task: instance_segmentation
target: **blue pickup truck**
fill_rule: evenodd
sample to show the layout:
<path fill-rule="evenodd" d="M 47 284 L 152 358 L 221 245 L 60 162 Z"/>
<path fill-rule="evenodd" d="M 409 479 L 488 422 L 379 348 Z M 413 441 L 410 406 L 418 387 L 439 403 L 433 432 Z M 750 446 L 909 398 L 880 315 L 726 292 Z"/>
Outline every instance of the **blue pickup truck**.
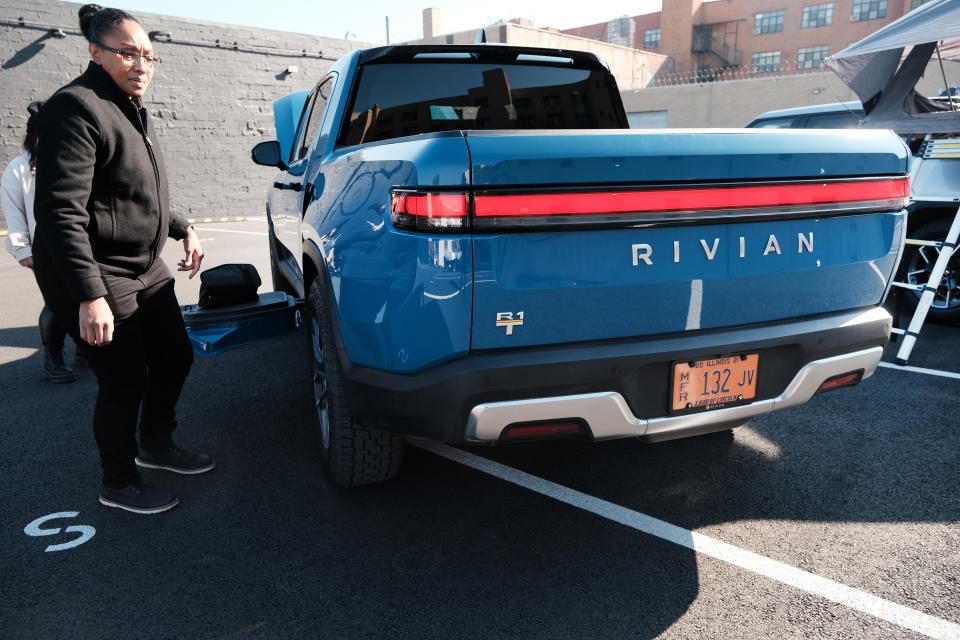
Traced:
<path fill-rule="evenodd" d="M 755 415 L 804 403 L 819 392 L 856 384 L 874 372 L 889 337 L 891 317 L 881 308 L 901 254 L 905 225 L 908 150 L 895 134 L 880 131 L 630 130 L 614 79 L 603 62 L 590 53 L 478 44 L 474 46 L 395 46 L 353 52 L 338 60 L 313 90 L 284 97 L 274 105 L 278 140 L 259 143 L 252 152 L 255 163 L 279 168 L 266 199 L 274 288 L 304 302 L 312 349 L 314 397 L 325 466 L 336 485 L 350 486 L 381 482 L 398 472 L 406 435 L 454 443 L 498 443 L 568 436 L 592 440 L 633 437 L 656 441 L 733 428 Z"/>

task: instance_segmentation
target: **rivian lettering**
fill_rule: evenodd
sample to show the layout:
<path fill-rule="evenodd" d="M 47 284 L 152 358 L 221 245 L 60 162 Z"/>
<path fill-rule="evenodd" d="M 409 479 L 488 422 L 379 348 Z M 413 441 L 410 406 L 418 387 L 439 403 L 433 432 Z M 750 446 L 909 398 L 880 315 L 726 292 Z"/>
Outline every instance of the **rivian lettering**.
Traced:
<path fill-rule="evenodd" d="M 633 266 L 639 266 L 641 262 L 649 266 L 653 266 L 653 246 L 648 243 L 636 243 L 631 246 Z M 814 232 L 797 232 L 797 254 L 810 253 L 814 252 Z M 717 255 L 720 244 L 720 237 L 715 237 L 711 241 L 701 238 L 699 244 L 707 260 L 712 262 Z M 760 256 L 766 256 L 772 253 L 778 255 L 782 254 L 780 243 L 775 234 L 770 234 Z M 738 246 L 737 257 L 743 259 L 748 257 L 748 245 L 745 237 L 741 236 L 738 239 Z M 681 241 L 673 241 L 673 263 L 679 263 L 681 256 Z"/>

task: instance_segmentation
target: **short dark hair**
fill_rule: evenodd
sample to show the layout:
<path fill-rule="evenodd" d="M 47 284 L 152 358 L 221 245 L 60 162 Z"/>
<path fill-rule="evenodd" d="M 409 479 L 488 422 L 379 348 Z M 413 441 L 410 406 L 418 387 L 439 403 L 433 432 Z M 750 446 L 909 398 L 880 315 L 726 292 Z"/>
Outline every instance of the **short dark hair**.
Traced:
<path fill-rule="evenodd" d="M 41 101 L 29 103 L 28 108 L 29 116 L 26 127 L 26 133 L 23 142 L 23 147 L 28 155 L 31 169 L 34 169 L 36 165 L 36 156 L 39 137 L 39 109 L 45 104 Z"/>
<path fill-rule="evenodd" d="M 85 4 L 78 11 L 80 30 L 90 43 L 100 43 L 103 37 L 113 32 L 122 22 L 129 21 L 140 24 L 134 16 L 120 9 L 106 8 L 96 4 Z"/>

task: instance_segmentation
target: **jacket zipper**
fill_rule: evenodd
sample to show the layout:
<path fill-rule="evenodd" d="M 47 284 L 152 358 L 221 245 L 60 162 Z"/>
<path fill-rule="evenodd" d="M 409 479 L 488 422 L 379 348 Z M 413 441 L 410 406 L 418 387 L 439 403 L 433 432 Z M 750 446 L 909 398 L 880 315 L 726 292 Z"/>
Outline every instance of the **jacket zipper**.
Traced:
<path fill-rule="evenodd" d="M 159 171 L 153 149 L 153 145 L 146 131 L 145 124 L 141 119 L 138 107 L 131 103 L 131 105 L 134 109 L 137 126 L 144 139 L 154 172 L 157 192 L 157 202 L 159 214 L 155 236 L 150 252 L 150 259 L 147 268 L 149 269 L 155 262 L 162 232 L 163 215 L 162 206 L 162 200 Z"/>

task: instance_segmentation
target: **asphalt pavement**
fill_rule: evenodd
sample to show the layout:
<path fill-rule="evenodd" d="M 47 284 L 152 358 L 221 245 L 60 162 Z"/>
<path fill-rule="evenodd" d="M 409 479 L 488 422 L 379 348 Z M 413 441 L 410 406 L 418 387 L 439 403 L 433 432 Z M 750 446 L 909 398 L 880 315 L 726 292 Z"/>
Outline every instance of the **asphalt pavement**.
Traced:
<path fill-rule="evenodd" d="M 733 432 L 649 445 L 631 439 L 601 443 L 558 442 L 493 448 L 409 446 L 400 476 L 384 485 L 351 490 L 333 488 L 321 471 L 310 387 L 307 339 L 303 330 L 211 358 L 197 358 L 179 407 L 178 441 L 216 455 L 217 469 L 197 478 L 147 471 L 149 480 L 175 489 L 183 504 L 165 515 L 138 516 L 97 504 L 99 468 L 90 425 L 96 384 L 88 368 L 73 385 L 52 385 L 43 378 L 35 320 L 43 303 L 29 272 L 10 260 L 0 260 L 0 388 L 3 397 L 0 499 L 0 636 L 7 638 L 793 638 L 893 638 L 960 637 L 960 426 L 956 409 L 960 395 L 960 374 L 960 329 L 926 325 L 909 364 L 933 373 L 884 367 L 858 387 L 823 394 L 804 406 L 756 418 Z M 198 225 L 207 255 L 205 267 L 226 262 L 253 262 L 270 290 L 264 220 Z M 177 275 L 178 296 L 183 304 L 196 302 L 199 283 Z M 163 253 L 169 265 L 177 262 L 179 246 L 171 243 Z"/>

